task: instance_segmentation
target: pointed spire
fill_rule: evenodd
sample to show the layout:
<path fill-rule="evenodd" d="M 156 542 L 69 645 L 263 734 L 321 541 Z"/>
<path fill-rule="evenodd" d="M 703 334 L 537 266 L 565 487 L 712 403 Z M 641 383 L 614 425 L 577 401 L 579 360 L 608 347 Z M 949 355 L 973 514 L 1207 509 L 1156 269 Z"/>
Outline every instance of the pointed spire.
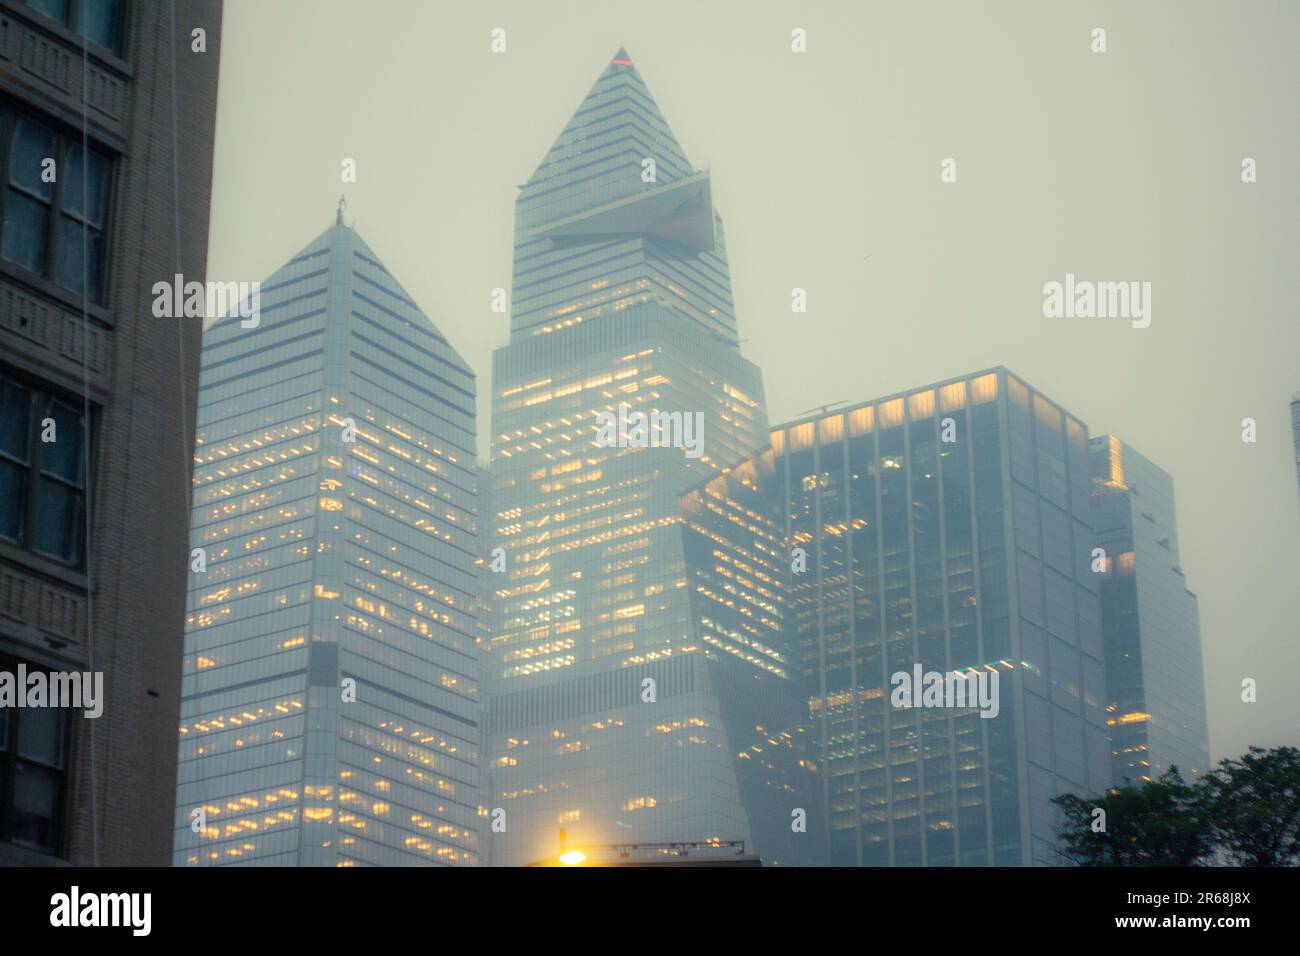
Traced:
<path fill-rule="evenodd" d="M 610 145 L 625 144 L 629 151 L 650 149 L 657 164 L 657 181 L 661 184 L 691 175 L 692 168 L 625 47 L 621 46 L 604 68 L 575 112 L 534 171 L 524 190 L 580 167 L 593 155 L 600 154 L 602 164 L 608 161 Z M 640 176 L 640 165 L 645 153 L 628 156 L 636 175 L 616 188 L 614 195 L 644 188 Z"/>
<path fill-rule="evenodd" d="M 336 225 L 340 226 L 344 226 L 343 217 L 343 213 L 346 206 L 345 196 L 341 195 L 339 201 L 336 216 Z"/>

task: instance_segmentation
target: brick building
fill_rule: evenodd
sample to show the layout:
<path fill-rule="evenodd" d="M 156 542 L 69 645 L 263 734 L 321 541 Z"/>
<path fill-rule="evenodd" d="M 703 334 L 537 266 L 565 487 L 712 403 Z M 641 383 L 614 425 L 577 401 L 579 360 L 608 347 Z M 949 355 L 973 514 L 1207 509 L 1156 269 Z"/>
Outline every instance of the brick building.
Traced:
<path fill-rule="evenodd" d="M 104 708 L 97 720 L 70 708 L 0 708 L 0 865 L 54 863 L 129 865 L 169 863 L 188 547 L 188 517 L 201 319 L 155 319 L 153 285 L 179 274 L 202 281 L 205 269 L 222 8 L 219 0 L 177 0 L 175 5 L 123 0 L 0 0 L 0 670 L 103 671 Z"/>

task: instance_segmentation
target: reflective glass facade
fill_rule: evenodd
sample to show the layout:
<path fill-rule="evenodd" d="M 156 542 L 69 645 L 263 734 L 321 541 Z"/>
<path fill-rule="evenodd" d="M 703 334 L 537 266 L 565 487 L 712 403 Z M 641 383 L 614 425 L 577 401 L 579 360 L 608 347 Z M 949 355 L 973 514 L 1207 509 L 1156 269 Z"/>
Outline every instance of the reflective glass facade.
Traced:
<path fill-rule="evenodd" d="M 1107 708 L 1116 783 L 1150 781 L 1176 765 L 1188 781 L 1208 771 L 1210 763 L 1197 597 L 1188 589 L 1179 560 L 1173 482 L 1170 475 L 1112 435 L 1090 440 L 1093 481 L 1093 522 L 1098 545 L 1106 551 L 1106 571 L 1099 577 L 1107 671 Z"/>
<path fill-rule="evenodd" d="M 820 804 L 821 788 L 813 738 L 798 692 L 800 661 L 785 629 L 789 559 L 782 532 L 773 452 L 770 448 L 682 495 L 681 504 L 687 580 L 695 638 L 709 663 L 713 689 L 733 753 L 741 796 L 750 824 L 752 849 L 768 864 L 823 865 L 829 862 L 825 814 Z M 800 828 L 791 828 L 795 815 L 803 817 Z"/>
<path fill-rule="evenodd" d="M 177 865 L 416 865 L 477 863 L 479 699 L 475 561 L 478 557 L 473 374 L 356 233 L 339 221 L 262 284 L 260 325 L 245 329 L 237 318 L 221 319 L 204 333 L 195 460 L 191 546 L 206 551 L 206 570 L 191 572 L 185 640 L 174 857 Z M 195 809 L 203 810 L 198 833 L 192 829 Z"/>
<path fill-rule="evenodd" d="M 1087 561 L 1092 545 L 1086 427 L 1005 369 L 995 369 L 776 428 L 772 431 L 773 475 L 785 542 L 804 551 L 807 570 L 789 575 L 786 635 L 799 646 L 799 680 L 820 769 L 834 865 L 1024 865 L 1056 862 L 1054 795 L 1097 792 L 1111 784 L 1097 588 Z M 995 671 L 999 674 L 999 713 L 987 719 L 971 708 L 893 707 L 892 677 L 917 665 L 937 673 Z"/>
<path fill-rule="evenodd" d="M 712 208 L 707 173 L 694 172 L 625 51 L 618 51 L 517 198 L 511 338 L 494 356 L 492 436 L 492 545 L 504 548 L 508 568 L 494 578 L 485 759 L 490 774 L 490 809 L 504 811 L 504 831 L 484 831 L 485 857 L 495 864 L 532 863 L 556 852 L 560 826 L 573 844 L 731 840 L 765 846 L 753 830 L 769 822 L 748 809 L 736 753 L 754 731 L 732 732 L 724 685 L 736 673 L 695 630 L 678 496 L 760 449 L 768 439 L 761 375 L 739 352 L 721 222 Z M 621 402 L 634 411 L 702 416 L 702 454 L 689 458 L 683 448 L 601 444 L 597 415 L 618 413 Z M 762 654 L 739 673 L 769 674 L 770 655 Z M 775 824 L 790 831 L 789 810 Z"/>

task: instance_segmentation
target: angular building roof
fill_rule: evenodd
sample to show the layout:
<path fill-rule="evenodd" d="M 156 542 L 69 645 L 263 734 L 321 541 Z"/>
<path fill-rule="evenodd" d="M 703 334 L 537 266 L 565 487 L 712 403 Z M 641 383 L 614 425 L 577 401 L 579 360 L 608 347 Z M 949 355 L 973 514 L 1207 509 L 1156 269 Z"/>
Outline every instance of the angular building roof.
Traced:
<path fill-rule="evenodd" d="M 218 345 L 245 336 L 270 333 L 285 308 L 300 302 L 306 297 L 328 297 L 332 280 L 343 278 L 333 273 L 346 263 L 350 281 L 345 285 L 352 294 L 378 301 L 382 306 L 381 313 L 388 322 L 409 326 L 419 334 L 430 334 L 434 340 L 433 349 L 444 372 L 452 368 L 472 380 L 475 375 L 470 367 L 428 316 L 418 305 L 354 228 L 344 224 L 340 215 L 333 223 L 260 284 L 260 320 L 255 328 L 244 327 L 235 315 L 218 318 L 204 333 L 204 345 Z M 464 388 L 466 383 L 458 380 L 455 385 Z M 330 254 L 338 251 L 342 257 Z"/>
<path fill-rule="evenodd" d="M 710 173 L 694 169 L 626 50 L 620 46 L 521 190 L 516 201 L 515 261 L 511 337 L 545 334 L 624 309 L 636 301 L 660 301 L 691 317 L 724 342 L 738 342 L 721 221 L 713 207 Z"/>
<path fill-rule="evenodd" d="M 595 166 L 623 165 L 618 160 L 631 158 L 636 168 L 644 156 L 656 158 L 658 185 L 691 175 L 693 168 L 626 50 L 620 46 L 524 186 L 521 200 L 547 187 L 548 181 L 579 168 Z M 628 195 L 640 182 L 640 177 L 626 177 L 625 189 L 616 195 Z"/>

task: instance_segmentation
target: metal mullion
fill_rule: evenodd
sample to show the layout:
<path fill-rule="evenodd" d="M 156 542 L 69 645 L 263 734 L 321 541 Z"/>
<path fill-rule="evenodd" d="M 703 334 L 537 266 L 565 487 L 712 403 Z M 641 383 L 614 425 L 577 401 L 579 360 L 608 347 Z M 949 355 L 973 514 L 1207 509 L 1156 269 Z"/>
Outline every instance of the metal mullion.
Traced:
<path fill-rule="evenodd" d="M 60 711 L 63 726 L 61 730 L 63 743 L 61 766 L 57 771 L 59 779 L 59 790 L 56 800 L 58 810 L 57 825 L 58 829 L 53 850 L 54 855 L 60 858 L 65 858 L 67 839 L 71 817 L 71 807 L 73 788 L 70 783 L 73 748 L 73 722 L 68 716 L 70 711 Z"/>
<path fill-rule="evenodd" d="M 63 195 L 65 165 L 67 152 L 67 142 L 63 136 L 57 133 L 53 133 L 56 139 L 55 148 L 56 158 L 56 174 L 53 193 L 50 200 L 50 225 L 46 243 L 46 267 L 43 274 L 58 286 L 63 287 L 56 274 L 57 266 L 57 247 Z M 86 159 L 83 155 L 83 166 Z"/>
<path fill-rule="evenodd" d="M 41 469 L 38 448 L 40 419 L 35 410 L 42 405 L 40 399 L 48 399 L 48 395 L 41 390 L 33 389 L 33 400 L 29 403 L 28 462 L 29 483 L 24 496 L 24 518 L 20 544 L 25 550 L 31 550 L 33 530 L 35 526 L 36 508 L 36 497 Z"/>
<path fill-rule="evenodd" d="M 3 231 L 4 214 L 9 182 L 9 156 L 11 148 L 14 113 L 6 109 L 0 113 L 0 235 Z"/>

